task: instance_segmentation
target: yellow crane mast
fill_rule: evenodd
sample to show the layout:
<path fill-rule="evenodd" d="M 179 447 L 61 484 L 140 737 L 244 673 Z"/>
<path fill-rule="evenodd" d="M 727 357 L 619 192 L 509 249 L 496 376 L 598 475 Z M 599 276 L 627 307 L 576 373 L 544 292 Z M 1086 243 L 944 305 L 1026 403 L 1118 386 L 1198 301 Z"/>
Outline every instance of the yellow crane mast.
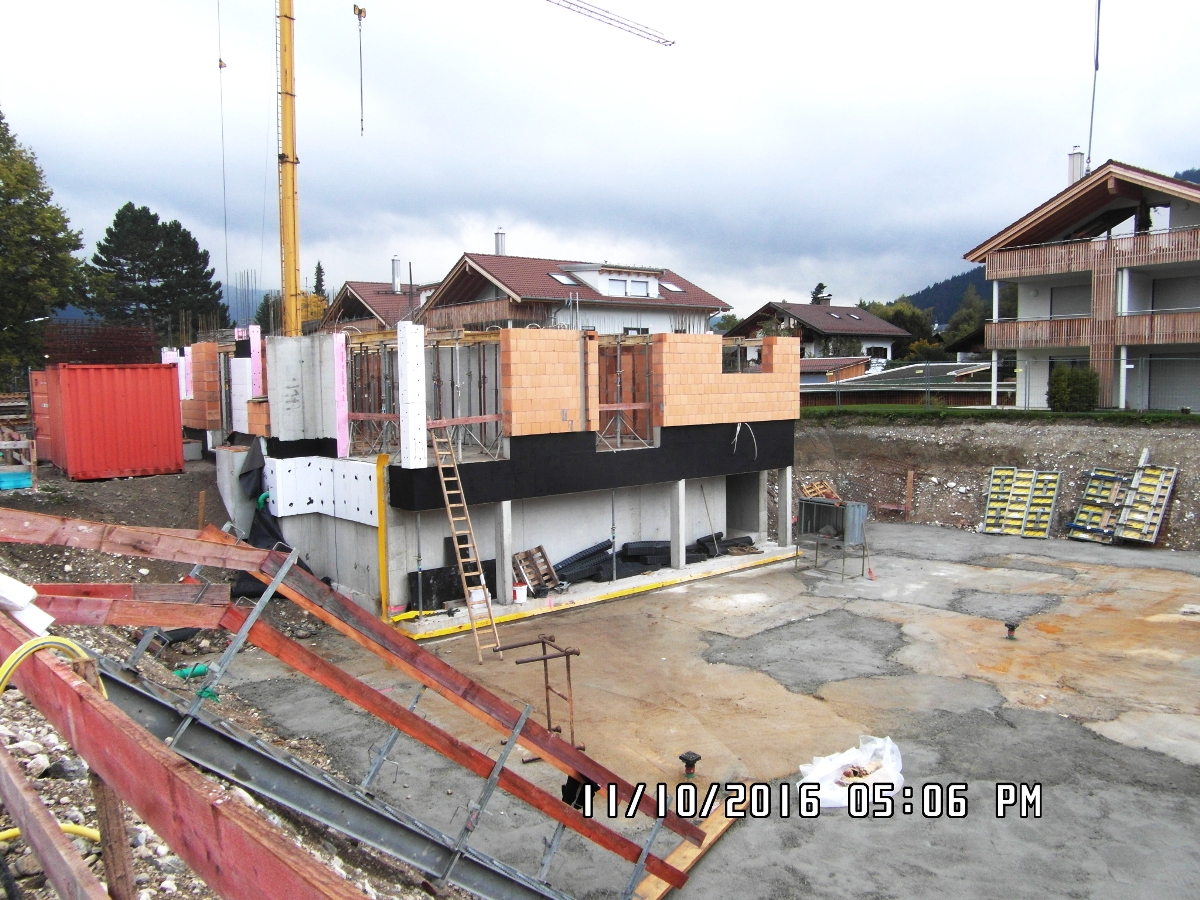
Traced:
<path fill-rule="evenodd" d="M 296 150 L 294 46 L 294 0 L 278 0 L 279 68 L 279 113 L 280 119 L 279 178 L 280 228 L 282 277 L 281 286 L 283 332 L 285 336 L 299 336 L 302 327 L 299 249 L 299 222 L 297 176 L 298 159 Z"/>

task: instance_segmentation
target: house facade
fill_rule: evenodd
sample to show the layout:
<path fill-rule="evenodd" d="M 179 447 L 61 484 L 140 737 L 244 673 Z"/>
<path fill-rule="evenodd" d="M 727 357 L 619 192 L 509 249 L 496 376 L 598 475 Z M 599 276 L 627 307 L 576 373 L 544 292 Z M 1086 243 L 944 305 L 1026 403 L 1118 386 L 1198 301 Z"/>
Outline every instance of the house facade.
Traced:
<path fill-rule="evenodd" d="M 730 306 L 672 271 L 659 268 L 519 257 L 493 254 L 465 253 L 412 319 L 433 331 L 478 330 L 520 327 L 564 328 L 601 334 L 706 334 L 710 316 L 730 310 Z"/>
<path fill-rule="evenodd" d="M 1174 409 L 1200 406 L 1200 186 L 1111 160 L 964 255 L 967 260 L 985 265 L 987 277 L 993 281 L 993 315 L 985 330 L 985 347 L 992 352 L 993 374 L 998 371 L 1000 354 L 1016 354 L 1016 405 L 1044 408 L 1050 374 L 1056 366 L 1090 366 L 1100 377 L 1099 407 L 1122 409 Z M 1018 306 L 1016 319 L 999 320 L 1000 283 L 1016 282 Z"/>
<path fill-rule="evenodd" d="M 407 284 L 397 279 L 392 282 L 374 282 L 348 281 L 343 284 L 321 321 L 317 330 L 332 331 L 349 328 L 358 332 L 370 332 L 394 329 L 399 322 L 411 320 L 412 315 L 427 301 L 439 283 Z"/>
<path fill-rule="evenodd" d="M 749 316 L 728 332 L 727 337 L 754 337 L 764 333 L 764 328 L 800 334 L 805 357 L 844 356 L 848 349 L 854 355 L 860 354 L 881 362 L 892 359 L 892 345 L 899 339 L 910 337 L 908 332 L 859 307 L 830 306 L 828 303 L 813 304 L 769 303 Z M 860 345 L 858 354 L 854 354 L 854 347 L 831 347 L 835 343 Z"/>

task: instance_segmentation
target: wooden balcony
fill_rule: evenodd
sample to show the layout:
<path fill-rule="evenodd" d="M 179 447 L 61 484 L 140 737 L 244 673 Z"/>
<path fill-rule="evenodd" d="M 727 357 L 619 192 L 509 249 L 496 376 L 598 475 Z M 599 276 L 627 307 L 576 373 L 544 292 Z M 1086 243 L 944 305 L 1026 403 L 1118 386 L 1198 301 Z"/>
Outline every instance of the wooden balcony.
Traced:
<path fill-rule="evenodd" d="M 1003 350 L 1060 348 L 1089 346 L 1092 339 L 1094 322 L 1086 317 L 1045 319 L 991 323 L 985 324 L 985 346 L 989 349 Z"/>
<path fill-rule="evenodd" d="M 1200 343 L 1200 311 L 1187 311 L 1175 312 L 1166 311 L 1123 315 L 1116 318 L 1115 345 L 1155 345 Z"/>
<path fill-rule="evenodd" d="M 986 277 L 995 281 L 1047 275 L 1090 272 L 1107 265 L 1117 268 L 1200 261 L 1200 227 L 1122 236 L 1107 240 L 1085 240 L 1038 245 L 997 251 L 987 255 Z"/>

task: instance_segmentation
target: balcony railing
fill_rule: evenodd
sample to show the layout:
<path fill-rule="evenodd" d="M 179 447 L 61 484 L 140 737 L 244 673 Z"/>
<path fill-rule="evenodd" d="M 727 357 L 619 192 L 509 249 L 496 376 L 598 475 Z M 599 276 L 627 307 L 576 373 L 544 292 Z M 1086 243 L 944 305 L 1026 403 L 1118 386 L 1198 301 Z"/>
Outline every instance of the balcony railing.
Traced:
<path fill-rule="evenodd" d="M 1200 310 L 1163 310 L 1161 311 L 1132 312 L 1116 317 L 1115 345 L 1151 345 L 1200 343 Z"/>
<path fill-rule="evenodd" d="M 1094 322 L 1088 317 L 1061 317 L 1053 318 L 1010 320 L 985 324 L 985 347 L 1002 350 L 1069 347 L 1085 347 L 1091 343 Z"/>
<path fill-rule="evenodd" d="M 1200 226 L 1152 231 L 1116 237 L 1059 242 L 1000 250 L 988 254 L 986 266 L 988 279 L 1001 280 L 1047 275 L 1094 271 L 1105 261 L 1121 268 L 1135 266 L 1200 261 Z"/>

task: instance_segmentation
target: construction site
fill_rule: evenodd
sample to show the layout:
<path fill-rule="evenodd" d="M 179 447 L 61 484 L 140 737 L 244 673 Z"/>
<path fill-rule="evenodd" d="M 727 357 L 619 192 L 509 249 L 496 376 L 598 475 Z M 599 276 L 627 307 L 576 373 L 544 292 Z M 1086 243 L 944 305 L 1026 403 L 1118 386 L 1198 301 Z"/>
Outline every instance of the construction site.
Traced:
<path fill-rule="evenodd" d="M 1200 347 L 1200 185 L 1110 160 L 1095 170 L 1073 151 L 1067 188 L 967 254 L 993 287 L 959 362 L 892 359 L 893 344 L 922 342 L 859 306 L 835 307 L 819 283 L 804 307 L 775 302 L 724 330 L 714 325 L 734 307 L 669 266 L 510 255 L 500 228 L 489 253 L 465 251 L 439 280 L 420 283 L 393 257 L 390 282 L 346 281 L 331 299 L 301 281 L 293 1 L 276 6 L 280 291 L 254 317 L 149 324 L 59 320 L 47 325 L 24 391 L 0 395 L 0 871 L 5 899 L 410 900 L 420 897 L 550 900 L 1187 897 L 1200 893 L 1200 465 L 1192 406 Z M 664 35 L 584 2 L 550 2 L 666 48 Z M 1063 415 L 1051 399 L 1066 370 L 1096 394 L 1085 412 Z M 362 9 L 357 6 L 360 135 L 363 131 Z"/>

